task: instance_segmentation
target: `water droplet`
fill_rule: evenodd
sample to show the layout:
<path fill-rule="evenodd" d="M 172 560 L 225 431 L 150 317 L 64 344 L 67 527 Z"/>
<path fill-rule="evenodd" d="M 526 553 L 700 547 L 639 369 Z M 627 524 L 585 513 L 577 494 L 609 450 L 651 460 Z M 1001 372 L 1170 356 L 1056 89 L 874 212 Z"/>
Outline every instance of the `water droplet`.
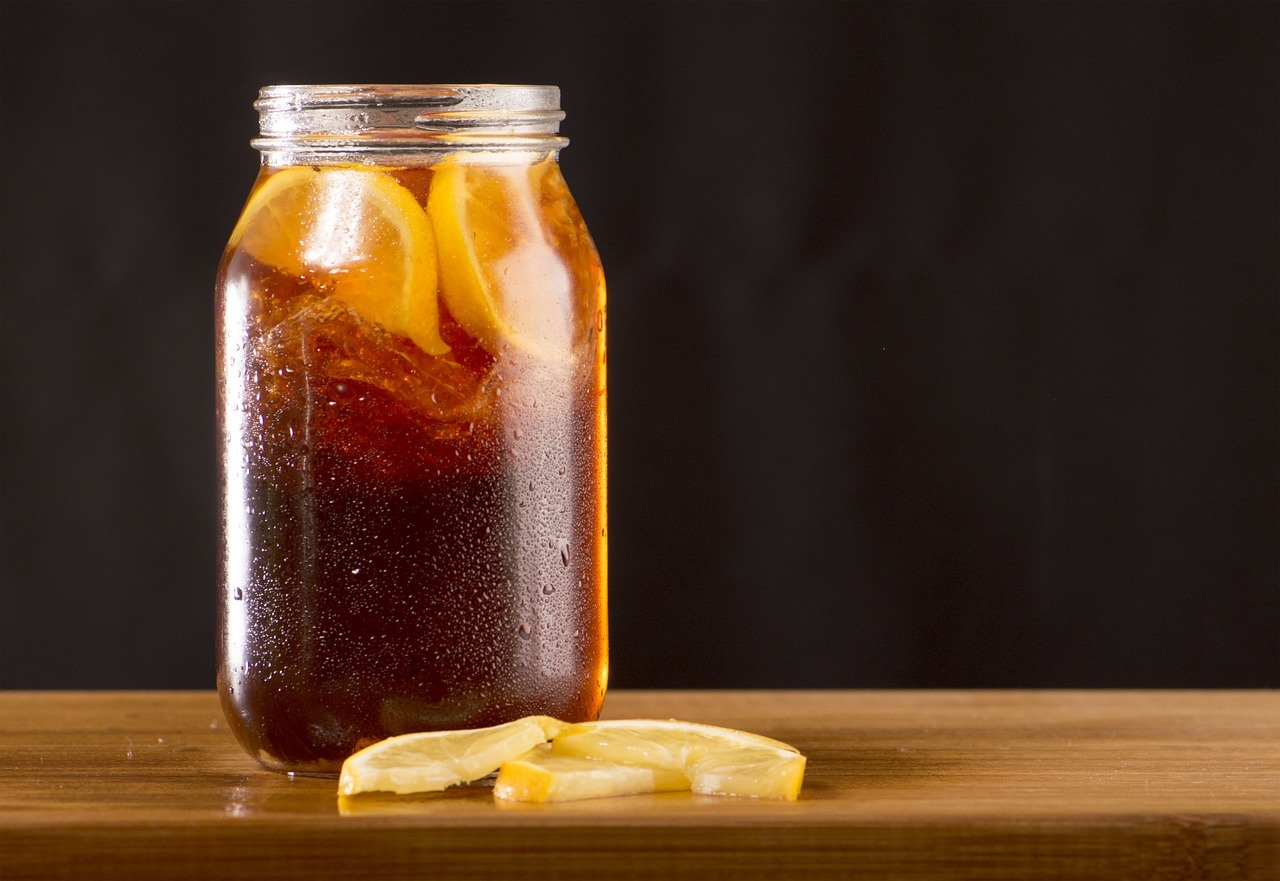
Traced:
<path fill-rule="evenodd" d="M 351 570 L 351 574 L 356 575 L 358 575 L 361 571 L 362 570 L 358 567 Z"/>
<path fill-rule="evenodd" d="M 558 546 L 561 560 L 563 565 L 567 568 L 570 562 L 570 546 L 568 541 L 561 539 Z"/>
<path fill-rule="evenodd" d="M 596 314 L 596 328 L 598 332 L 603 332 L 604 327 L 605 315 L 604 310 L 598 310 Z"/>
<path fill-rule="evenodd" d="M 338 382 L 333 386 L 332 395 L 329 405 L 334 406 L 338 404 L 346 404 L 350 403 L 358 398 L 359 394 L 358 390 L 347 383 L 343 382 Z"/>
<path fill-rule="evenodd" d="M 549 596 L 555 593 L 556 589 L 554 585 L 548 584 L 543 586 L 541 590 L 543 595 Z"/>
<path fill-rule="evenodd" d="M 244 596 L 244 593 L 241 587 L 236 587 L 233 591 L 233 599 L 237 601 L 243 600 Z"/>
<path fill-rule="evenodd" d="M 517 428 L 518 429 L 514 429 L 513 434 L 514 439 L 519 440 L 523 437 L 523 433 L 521 429 Z"/>
<path fill-rule="evenodd" d="M 558 474 L 562 476 L 566 473 L 566 470 L 564 466 L 561 466 L 558 470 Z"/>
<path fill-rule="evenodd" d="M 524 639 L 529 639 L 531 634 L 531 626 L 525 622 L 519 625 L 517 632 L 520 637 Z"/>

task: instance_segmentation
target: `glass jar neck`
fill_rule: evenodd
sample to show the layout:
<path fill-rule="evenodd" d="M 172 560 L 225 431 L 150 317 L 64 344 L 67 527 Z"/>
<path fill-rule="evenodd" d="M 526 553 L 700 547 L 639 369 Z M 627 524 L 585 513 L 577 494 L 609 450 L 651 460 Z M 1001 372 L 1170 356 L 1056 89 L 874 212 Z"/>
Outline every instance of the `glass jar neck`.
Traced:
<path fill-rule="evenodd" d="M 559 107 L 559 88 L 552 86 L 484 85 L 288 85 L 263 87 L 254 106 L 260 117 L 260 136 L 251 142 L 269 165 L 309 162 L 396 162 L 411 156 L 419 160 L 456 152 L 554 154 L 569 142 L 557 133 L 564 114 Z"/>

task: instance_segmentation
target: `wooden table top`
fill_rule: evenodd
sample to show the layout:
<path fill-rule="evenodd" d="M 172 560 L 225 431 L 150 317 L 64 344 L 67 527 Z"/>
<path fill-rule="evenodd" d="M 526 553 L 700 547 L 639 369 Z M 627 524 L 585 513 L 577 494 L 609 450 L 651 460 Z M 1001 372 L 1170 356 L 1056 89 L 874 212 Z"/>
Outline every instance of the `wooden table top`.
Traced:
<path fill-rule="evenodd" d="M 552 805 L 496 803 L 489 790 L 476 787 L 423 796 L 369 795 L 339 801 L 334 779 L 288 777 L 262 770 L 233 742 L 213 692 L 0 692 L 0 878 L 22 878 L 434 878 L 837 878 L 854 876 L 905 879 L 978 878 L 1280 879 L 1280 694 L 1269 692 L 986 692 L 982 691 L 612 692 L 608 698 L 605 717 L 673 717 L 745 729 L 792 743 L 810 758 L 804 788 L 798 803 L 768 803 L 675 793 Z"/>

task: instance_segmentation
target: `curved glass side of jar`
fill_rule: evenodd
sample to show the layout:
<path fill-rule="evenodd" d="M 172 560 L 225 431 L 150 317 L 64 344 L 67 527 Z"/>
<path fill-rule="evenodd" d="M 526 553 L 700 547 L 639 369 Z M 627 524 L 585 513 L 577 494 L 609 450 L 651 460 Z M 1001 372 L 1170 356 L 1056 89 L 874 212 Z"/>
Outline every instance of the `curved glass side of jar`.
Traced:
<path fill-rule="evenodd" d="M 580 722 L 598 715 L 607 682 L 604 283 L 598 257 L 552 151 L 451 152 L 437 148 L 393 163 L 265 164 L 224 255 L 217 284 L 219 400 L 224 495 L 218 683 L 224 709 L 239 742 L 269 769 L 329 773 L 367 743 L 405 732 L 486 726 L 537 713 Z"/>

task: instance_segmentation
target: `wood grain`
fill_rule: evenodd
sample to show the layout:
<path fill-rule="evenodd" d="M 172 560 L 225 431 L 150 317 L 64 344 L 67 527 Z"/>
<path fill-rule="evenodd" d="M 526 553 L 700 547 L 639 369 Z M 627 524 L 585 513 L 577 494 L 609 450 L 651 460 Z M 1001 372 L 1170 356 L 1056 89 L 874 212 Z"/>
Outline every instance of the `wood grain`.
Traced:
<path fill-rule="evenodd" d="M 1280 694 L 1263 692 L 840 692 L 611 692 L 606 717 L 674 717 L 740 728 L 790 742 L 810 757 L 804 791 L 795 805 L 668 794 L 545 806 L 499 804 L 480 786 L 426 796 L 337 798 L 334 779 L 277 776 L 258 768 L 230 737 L 213 693 L 0 693 L 0 878 L 25 878 L 440 878 L 815 878 L 874 877 L 904 879 L 983 878 L 1280 879 Z"/>

